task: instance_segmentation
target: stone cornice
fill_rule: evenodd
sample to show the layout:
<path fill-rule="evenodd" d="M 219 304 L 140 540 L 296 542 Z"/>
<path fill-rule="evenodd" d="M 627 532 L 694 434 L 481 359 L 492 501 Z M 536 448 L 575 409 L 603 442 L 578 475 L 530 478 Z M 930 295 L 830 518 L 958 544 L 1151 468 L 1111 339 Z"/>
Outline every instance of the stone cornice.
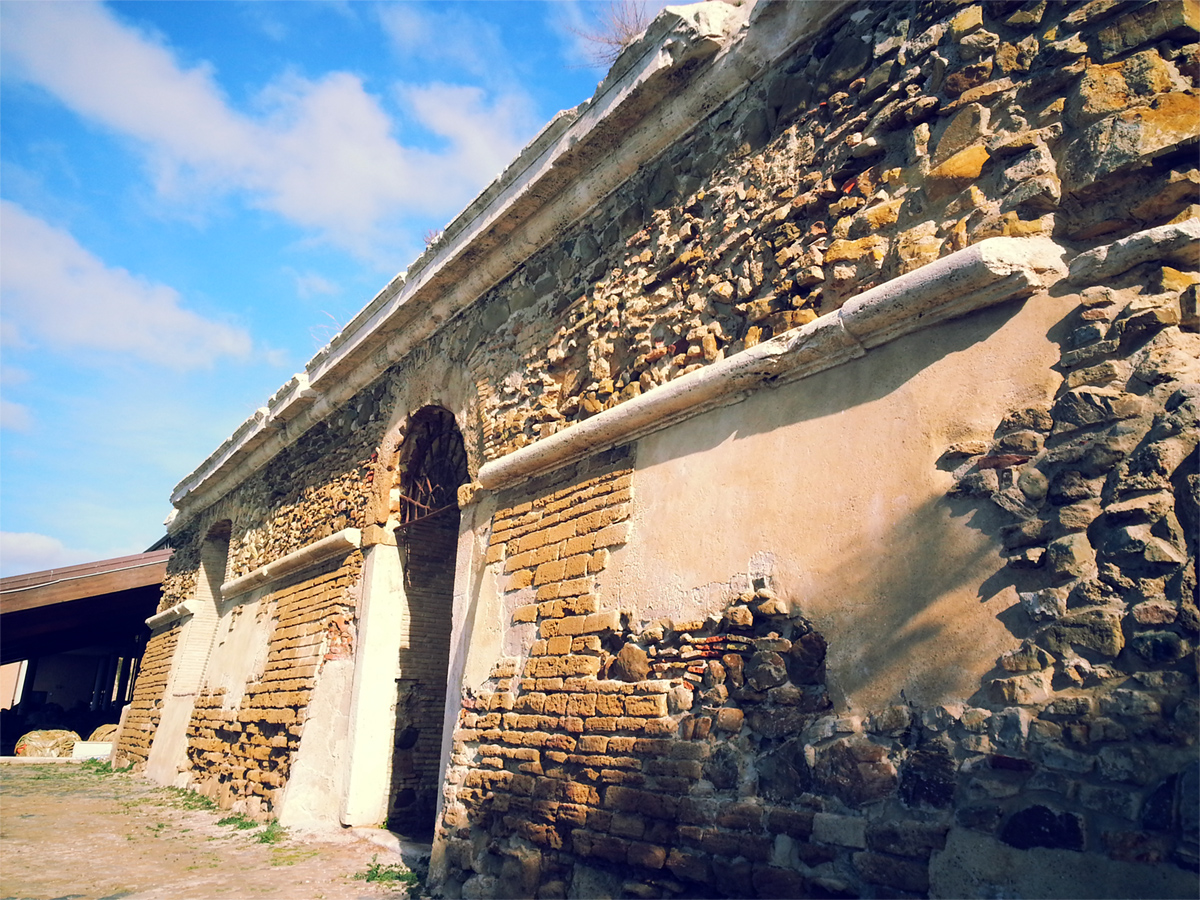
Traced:
<path fill-rule="evenodd" d="M 481 467 L 477 479 L 486 490 L 503 488 L 608 448 L 620 445 L 711 409 L 738 402 L 754 390 L 807 377 L 864 355 L 870 349 L 934 325 L 1044 288 L 1067 275 L 1063 249 L 1047 238 L 997 237 L 980 242 L 867 291 L 816 320 L 662 385 Z"/>
<path fill-rule="evenodd" d="M 221 597 L 225 600 L 243 594 L 335 556 L 344 555 L 362 546 L 362 536 L 359 529 L 347 528 L 294 551 L 243 576 L 226 582 L 221 587 Z"/>
<path fill-rule="evenodd" d="M 195 611 L 191 601 L 184 601 L 168 609 L 158 613 L 146 619 L 146 625 L 153 631 L 166 627 L 183 618 L 192 615 Z"/>

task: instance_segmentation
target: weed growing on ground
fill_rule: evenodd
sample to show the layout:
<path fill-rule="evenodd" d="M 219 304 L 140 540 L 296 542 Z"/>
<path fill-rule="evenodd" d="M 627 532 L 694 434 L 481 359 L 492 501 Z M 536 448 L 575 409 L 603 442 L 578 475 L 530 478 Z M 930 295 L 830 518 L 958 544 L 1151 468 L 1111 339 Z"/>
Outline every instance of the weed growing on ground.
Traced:
<path fill-rule="evenodd" d="M 109 760 L 91 759 L 87 759 L 81 765 L 81 769 L 88 772 L 98 775 L 106 775 L 121 774 L 129 772 L 132 768 L 134 764 L 130 763 L 123 767 L 114 768 Z"/>
<path fill-rule="evenodd" d="M 255 839 L 260 843 L 277 843 L 286 838 L 286 829 L 276 821 L 272 821 L 259 832 Z"/>
<path fill-rule="evenodd" d="M 238 830 L 243 830 L 252 829 L 258 827 L 257 822 L 241 813 L 236 813 L 218 820 L 217 826 L 231 826 Z"/>
<path fill-rule="evenodd" d="M 184 788 L 168 787 L 163 789 L 173 806 L 191 810 L 218 811 L 218 806 L 213 800 L 197 792 Z"/>
<path fill-rule="evenodd" d="M 354 876 L 355 880 L 360 880 L 368 882 L 395 883 L 400 883 L 411 886 L 416 885 L 419 881 L 419 876 L 401 863 L 383 864 L 377 863 L 377 854 L 372 857 L 372 861 L 365 872 L 359 873 Z"/>

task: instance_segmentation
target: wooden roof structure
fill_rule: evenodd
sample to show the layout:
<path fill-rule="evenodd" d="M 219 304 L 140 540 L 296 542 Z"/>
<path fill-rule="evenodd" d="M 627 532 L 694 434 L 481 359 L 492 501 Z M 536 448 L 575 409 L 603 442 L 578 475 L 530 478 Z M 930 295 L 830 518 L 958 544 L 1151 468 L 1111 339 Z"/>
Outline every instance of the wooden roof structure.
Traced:
<path fill-rule="evenodd" d="M 145 619 L 155 613 L 161 594 L 161 586 L 172 550 L 168 548 L 127 556 L 0 579 L 0 662 L 4 663 L 96 645 L 132 644 L 146 632 Z"/>

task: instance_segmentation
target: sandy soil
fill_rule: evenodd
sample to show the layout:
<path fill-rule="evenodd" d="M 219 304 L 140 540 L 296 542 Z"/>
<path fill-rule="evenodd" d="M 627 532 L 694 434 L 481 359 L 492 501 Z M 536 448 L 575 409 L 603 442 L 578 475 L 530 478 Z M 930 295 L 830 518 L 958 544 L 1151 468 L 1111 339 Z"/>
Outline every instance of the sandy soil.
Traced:
<path fill-rule="evenodd" d="M 261 842 L 262 826 L 244 829 L 217 824 L 227 813 L 210 809 L 197 794 L 160 787 L 130 774 L 102 774 L 88 765 L 0 765 L 0 899 L 5 900 L 239 900 L 401 900 L 410 896 L 406 885 L 355 880 L 355 875 L 366 875 L 373 861 L 380 867 L 401 861 L 397 854 L 353 833 L 321 840 L 286 834 L 276 843 Z M 422 888 L 417 886 L 411 896 L 421 896 Z"/>

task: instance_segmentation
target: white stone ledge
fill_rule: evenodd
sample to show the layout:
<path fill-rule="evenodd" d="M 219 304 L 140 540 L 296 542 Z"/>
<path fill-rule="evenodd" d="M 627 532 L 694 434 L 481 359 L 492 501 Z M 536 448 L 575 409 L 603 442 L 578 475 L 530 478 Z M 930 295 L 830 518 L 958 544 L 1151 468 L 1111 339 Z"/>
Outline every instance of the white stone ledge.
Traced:
<path fill-rule="evenodd" d="M 192 615 L 195 611 L 191 601 L 184 601 L 168 609 L 158 613 L 145 620 L 147 626 L 153 631 L 163 628 L 182 618 Z"/>
<path fill-rule="evenodd" d="M 997 237 L 979 243 L 867 291 L 815 321 L 688 374 L 480 467 L 477 480 L 486 489 L 504 488 L 608 448 L 623 444 L 714 408 L 738 402 L 756 389 L 803 378 L 864 355 L 868 350 L 933 325 L 1045 288 L 1066 275 L 1063 249 L 1047 238 L 1017 238 Z"/>
<path fill-rule="evenodd" d="M 361 531 L 356 528 L 347 528 L 290 553 L 245 575 L 221 584 L 221 595 L 224 600 L 240 595 L 335 556 L 343 555 L 362 546 Z"/>

